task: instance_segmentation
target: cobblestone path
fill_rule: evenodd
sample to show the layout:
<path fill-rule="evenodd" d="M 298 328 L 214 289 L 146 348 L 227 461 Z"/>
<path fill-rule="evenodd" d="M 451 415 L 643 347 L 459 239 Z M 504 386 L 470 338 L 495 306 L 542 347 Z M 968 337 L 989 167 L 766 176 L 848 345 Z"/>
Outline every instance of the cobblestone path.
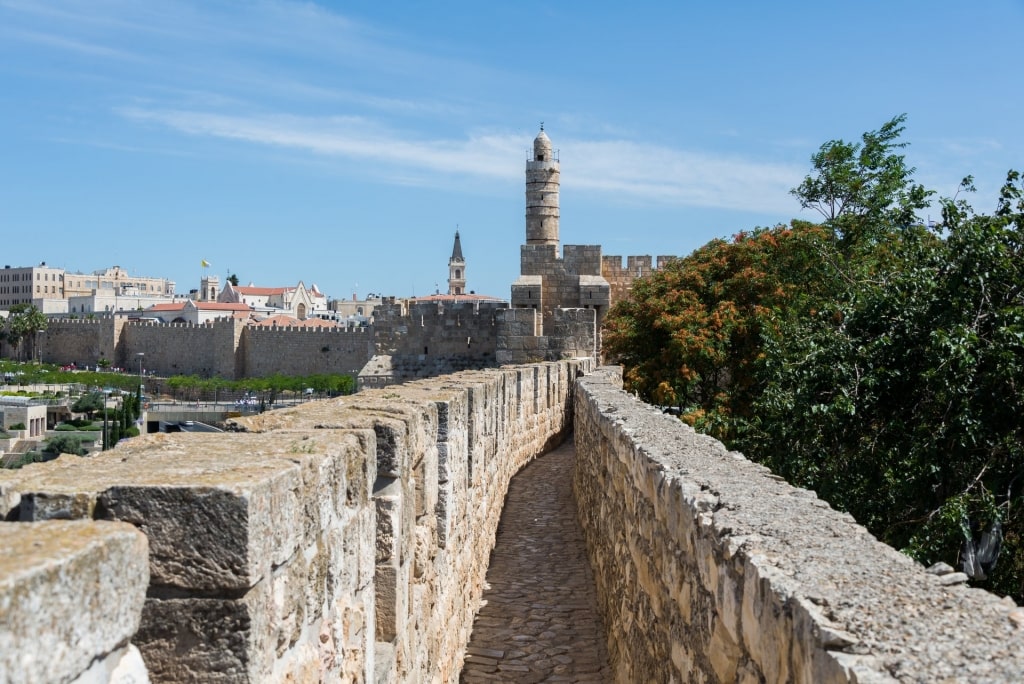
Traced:
<path fill-rule="evenodd" d="M 481 607 L 474 624 L 461 679 L 464 684 L 487 682 L 611 682 L 611 677 L 601 622 L 597 612 L 594 584 L 572 495 L 572 477 L 575 449 L 571 439 L 557 449 L 533 461 L 512 479 L 502 514 Z"/>

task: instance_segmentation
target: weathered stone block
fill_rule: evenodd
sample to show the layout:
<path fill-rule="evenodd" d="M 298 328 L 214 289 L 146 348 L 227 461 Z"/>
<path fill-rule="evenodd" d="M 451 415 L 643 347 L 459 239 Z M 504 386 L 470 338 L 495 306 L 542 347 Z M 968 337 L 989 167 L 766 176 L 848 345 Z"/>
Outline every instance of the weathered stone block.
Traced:
<path fill-rule="evenodd" d="M 18 683 L 70 681 L 83 674 L 94 660 L 105 660 L 132 639 L 138 628 L 149 577 L 146 538 L 130 525 L 79 521 L 49 521 L 36 523 L 0 523 L 0 643 L 0 681 Z M 127 671 L 138 670 L 125 661 Z M 115 669 L 123 656 L 116 657 Z"/>
<path fill-rule="evenodd" d="M 242 589 L 252 586 L 274 566 L 284 563 L 298 548 L 302 532 L 301 506 L 296 496 L 300 473 L 293 467 L 266 476 L 240 487 L 208 487 L 118 486 L 108 489 L 99 498 L 105 519 L 128 521 L 144 531 L 150 539 L 153 584 L 205 590 L 218 589 Z"/>

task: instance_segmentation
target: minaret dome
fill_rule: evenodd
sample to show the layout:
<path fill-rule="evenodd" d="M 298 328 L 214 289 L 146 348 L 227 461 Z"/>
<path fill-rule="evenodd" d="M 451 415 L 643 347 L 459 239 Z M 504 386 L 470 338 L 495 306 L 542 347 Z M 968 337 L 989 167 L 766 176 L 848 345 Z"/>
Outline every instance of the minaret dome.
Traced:
<path fill-rule="evenodd" d="M 551 141 L 542 128 L 534 141 L 534 159 L 537 161 L 547 161 L 552 159 L 552 150 Z"/>

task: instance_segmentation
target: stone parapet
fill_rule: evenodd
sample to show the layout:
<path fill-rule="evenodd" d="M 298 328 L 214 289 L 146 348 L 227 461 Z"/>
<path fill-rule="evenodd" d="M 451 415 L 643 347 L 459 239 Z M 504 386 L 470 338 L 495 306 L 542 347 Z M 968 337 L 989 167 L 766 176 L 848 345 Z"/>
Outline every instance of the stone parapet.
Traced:
<path fill-rule="evenodd" d="M 0 683 L 68 682 L 125 684 L 147 682 L 146 668 L 131 641 L 138 628 L 148 581 L 147 548 L 146 537 L 129 524 L 76 521 L 52 521 L 37 523 L 0 523 Z"/>
<path fill-rule="evenodd" d="M 1024 682 L 1024 611 L 1012 602 L 962 584 L 964 575 L 935 575 L 874 538 L 848 515 L 835 511 L 809 491 L 793 487 L 763 467 L 623 392 L 619 369 L 600 371 L 577 382 L 575 424 L 577 463 L 574 486 L 608 635 L 609 650 L 617 681 L 792 682 Z"/>
<path fill-rule="evenodd" d="M 153 682 L 275 682 L 279 681 L 396 682 L 457 681 L 509 481 L 524 464 L 563 439 L 570 427 L 573 383 L 592 366 L 590 359 L 462 373 L 266 413 L 234 422 L 234 432 L 218 435 L 178 433 L 138 437 L 93 458 L 65 457 L 0 474 L 1 532 L 43 529 L 41 521 L 63 518 L 104 521 L 76 523 L 128 531 L 149 545 L 147 590 L 137 592 L 137 602 L 122 605 L 120 595 L 104 595 L 90 605 L 117 615 L 133 609 L 135 617 L 117 644 L 137 644 Z M 0 590 L 0 606 L 18 594 L 27 598 L 21 612 L 53 600 L 55 616 L 27 632 L 48 639 L 59 624 L 77 624 L 78 610 L 57 577 L 46 576 L 27 591 Z M 18 641 L 1 650 L 15 662 L 29 652 L 30 645 Z M 59 678 L 40 677 L 24 681 L 63 681 Z M 144 540 L 124 522 L 146 534 Z M 0 582 L 14 572 L 0 571 Z"/>

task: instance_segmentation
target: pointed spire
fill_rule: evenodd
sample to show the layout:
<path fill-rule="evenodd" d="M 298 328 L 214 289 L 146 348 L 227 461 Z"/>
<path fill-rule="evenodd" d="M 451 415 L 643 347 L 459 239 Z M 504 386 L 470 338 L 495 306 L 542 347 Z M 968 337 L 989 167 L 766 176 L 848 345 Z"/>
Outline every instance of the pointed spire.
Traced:
<path fill-rule="evenodd" d="M 451 260 L 454 261 L 464 261 L 461 244 L 459 232 L 457 230 L 455 234 L 455 238 Z"/>

